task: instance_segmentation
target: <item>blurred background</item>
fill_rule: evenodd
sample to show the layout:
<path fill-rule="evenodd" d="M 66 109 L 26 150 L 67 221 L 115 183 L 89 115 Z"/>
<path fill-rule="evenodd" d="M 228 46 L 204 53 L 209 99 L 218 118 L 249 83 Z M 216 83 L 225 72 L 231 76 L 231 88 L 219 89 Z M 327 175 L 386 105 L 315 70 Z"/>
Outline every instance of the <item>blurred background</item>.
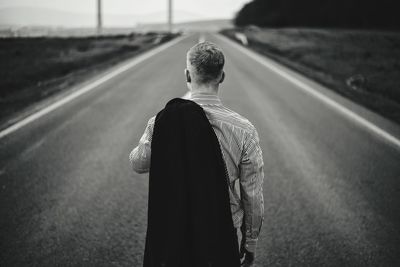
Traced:
<path fill-rule="evenodd" d="M 246 1 L 241 0 L 209 1 L 186 1 L 180 0 L 168 1 L 152 0 L 143 2 L 126 0 L 109 1 L 104 0 L 99 3 L 95 1 L 33 1 L 8 1 L 2 0 L 0 7 L 0 23 L 2 27 L 2 35 L 37 35 L 56 34 L 60 34 L 70 28 L 74 28 L 75 32 L 69 31 L 69 34 L 93 33 L 93 29 L 97 27 L 98 22 L 97 11 L 100 3 L 101 9 L 101 19 L 102 27 L 109 33 L 125 33 L 131 31 L 164 30 L 169 30 L 167 25 L 169 4 L 173 5 L 173 14 L 174 30 L 179 30 L 191 26 L 184 23 L 197 21 L 201 25 L 201 21 L 207 21 L 205 28 L 217 29 L 218 25 L 213 25 L 213 20 L 224 26 L 228 26 L 234 15 Z"/>

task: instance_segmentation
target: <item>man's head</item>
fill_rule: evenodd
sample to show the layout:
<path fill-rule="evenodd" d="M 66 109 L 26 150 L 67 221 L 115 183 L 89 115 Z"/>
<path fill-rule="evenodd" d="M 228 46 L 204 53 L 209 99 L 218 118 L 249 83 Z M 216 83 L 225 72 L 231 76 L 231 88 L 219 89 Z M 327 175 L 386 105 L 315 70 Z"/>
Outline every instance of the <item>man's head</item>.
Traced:
<path fill-rule="evenodd" d="M 225 74 L 223 70 L 225 59 L 222 50 L 216 45 L 210 42 L 202 42 L 197 44 L 190 49 L 187 54 L 187 67 L 185 71 L 187 82 L 192 84 L 191 88 L 196 87 L 205 87 L 212 88 L 218 87 L 218 84 L 224 80 Z"/>

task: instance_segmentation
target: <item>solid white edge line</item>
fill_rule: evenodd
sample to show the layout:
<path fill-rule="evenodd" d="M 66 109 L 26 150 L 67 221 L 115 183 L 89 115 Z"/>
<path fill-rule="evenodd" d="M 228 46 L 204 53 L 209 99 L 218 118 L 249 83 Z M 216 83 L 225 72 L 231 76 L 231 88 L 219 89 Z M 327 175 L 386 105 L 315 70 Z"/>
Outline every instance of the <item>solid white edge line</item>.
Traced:
<path fill-rule="evenodd" d="M 54 110 L 75 99 L 84 94 L 92 90 L 111 79 L 135 66 L 151 57 L 176 44 L 184 39 L 189 36 L 182 36 L 174 39 L 158 47 L 152 49 L 142 54 L 135 57 L 131 60 L 125 64 L 87 85 L 76 91 L 42 109 L 37 112 L 30 115 L 5 129 L 0 132 L 0 139 L 12 133 L 34 121 L 40 118 Z"/>
<path fill-rule="evenodd" d="M 300 80 L 281 69 L 274 65 L 270 63 L 260 55 L 243 47 L 224 36 L 218 34 L 217 37 L 227 42 L 245 54 L 265 67 L 273 71 L 297 86 L 299 88 L 303 89 L 303 90 L 324 103 L 332 107 L 359 124 L 365 127 L 377 135 L 396 146 L 400 149 L 400 140 L 394 136 L 359 115 L 316 90 L 309 85 Z"/>

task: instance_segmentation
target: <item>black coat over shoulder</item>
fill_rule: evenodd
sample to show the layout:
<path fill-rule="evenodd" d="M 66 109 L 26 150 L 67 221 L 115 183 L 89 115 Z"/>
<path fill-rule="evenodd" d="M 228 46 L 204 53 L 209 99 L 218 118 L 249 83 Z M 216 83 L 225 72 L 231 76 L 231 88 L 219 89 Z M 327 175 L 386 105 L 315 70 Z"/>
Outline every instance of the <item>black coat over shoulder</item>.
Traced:
<path fill-rule="evenodd" d="M 237 236 L 233 224 L 230 208 L 227 174 L 218 140 L 202 108 L 194 102 L 177 98 L 169 101 L 164 109 L 157 114 L 152 140 L 151 164 L 149 182 L 148 223 L 144 259 L 144 267 L 163 267 L 235 267 L 240 265 Z"/>

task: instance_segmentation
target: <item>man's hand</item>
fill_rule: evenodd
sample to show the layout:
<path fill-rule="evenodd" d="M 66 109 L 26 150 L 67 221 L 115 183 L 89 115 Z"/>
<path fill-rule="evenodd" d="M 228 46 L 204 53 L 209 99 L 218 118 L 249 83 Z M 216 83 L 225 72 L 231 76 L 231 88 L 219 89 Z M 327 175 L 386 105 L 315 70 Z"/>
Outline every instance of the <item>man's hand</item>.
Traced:
<path fill-rule="evenodd" d="M 255 254 L 255 253 L 250 252 L 245 249 L 246 248 L 241 248 L 241 252 L 240 253 L 241 259 L 245 258 L 244 259 L 241 264 L 242 267 L 252 267 L 254 266 Z"/>
<path fill-rule="evenodd" d="M 242 236 L 241 243 L 240 252 L 240 256 L 241 260 L 243 260 L 241 264 L 242 267 L 250 267 L 254 266 L 255 254 L 255 253 L 248 251 L 245 246 L 246 239 L 245 235 L 245 231 L 244 227 L 241 227 Z"/>

